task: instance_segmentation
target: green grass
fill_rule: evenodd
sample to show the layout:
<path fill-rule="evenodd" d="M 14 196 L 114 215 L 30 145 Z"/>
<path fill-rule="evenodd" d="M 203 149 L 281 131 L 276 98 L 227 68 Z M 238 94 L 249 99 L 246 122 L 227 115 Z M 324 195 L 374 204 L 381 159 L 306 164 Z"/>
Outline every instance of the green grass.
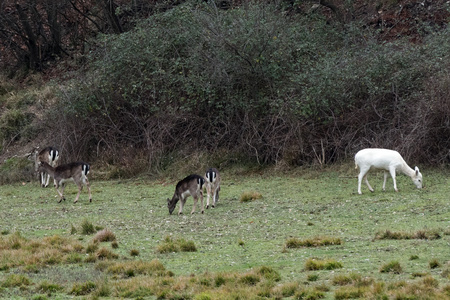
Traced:
<path fill-rule="evenodd" d="M 106 296 L 112 298 L 126 297 L 156 299 L 224 299 L 221 295 L 251 299 L 255 297 L 289 297 L 293 299 L 343 299 L 354 296 L 411 298 L 414 291 L 419 290 L 423 299 L 427 292 L 438 300 L 443 295 L 449 296 L 450 242 L 449 171 L 424 170 L 425 189 L 417 190 L 406 176 L 397 176 L 399 194 L 391 190 L 381 191 L 382 173 L 370 176 L 375 193 L 365 190 L 362 196 L 356 193 L 357 180 L 346 165 L 323 170 L 298 169 L 289 174 L 267 172 L 257 175 L 222 173 L 221 197 L 216 207 L 202 213 L 169 216 L 166 199 L 172 195 L 177 179 L 109 181 L 96 181 L 94 167 L 91 182 L 93 202 L 89 204 L 86 189 L 82 193 L 78 202 L 66 201 L 58 204 L 55 188 L 41 188 L 35 183 L 0 185 L 0 229 L 2 233 L 0 247 L 0 298 L 30 299 L 35 293 L 62 299 Z M 183 241 L 184 251 L 157 251 L 168 241 Z M 263 197 L 255 201 L 241 202 L 240 196 L 247 190 L 257 190 Z M 94 234 L 97 228 L 107 228 L 116 238 L 103 241 Z M 398 262 L 402 272 L 389 271 L 380 272 L 381 268 L 390 262 Z M 66 198 L 74 197 L 77 191 L 76 186 L 68 183 L 65 190 Z M 289 239 L 306 242 L 307 246 L 285 247 Z M 309 269 L 307 262 L 323 262 L 326 266 Z M 399 238 L 377 236 L 377 233 L 399 233 Z M 185 209 L 190 210 L 194 201 L 188 197 Z M 330 238 L 340 242 L 329 243 Z"/>

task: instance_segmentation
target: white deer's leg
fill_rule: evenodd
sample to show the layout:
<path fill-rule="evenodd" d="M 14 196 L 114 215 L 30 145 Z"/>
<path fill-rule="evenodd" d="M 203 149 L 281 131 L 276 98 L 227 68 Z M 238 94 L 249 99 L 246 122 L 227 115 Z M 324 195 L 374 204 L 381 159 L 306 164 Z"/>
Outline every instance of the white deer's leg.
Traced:
<path fill-rule="evenodd" d="M 371 186 L 368 181 L 368 174 L 366 173 L 364 177 L 365 182 L 371 192 L 374 192 L 373 188 Z"/>
<path fill-rule="evenodd" d="M 388 172 L 386 171 L 384 171 L 384 176 L 383 187 L 383 191 L 385 191 L 385 187 L 388 175 Z"/>
<path fill-rule="evenodd" d="M 361 184 L 363 179 L 364 179 L 369 188 L 369 190 L 373 191 L 373 190 L 370 186 L 370 185 L 367 180 L 367 174 L 369 170 L 367 169 L 360 169 L 360 172 L 358 176 L 358 194 L 362 194 L 361 189 Z"/>
<path fill-rule="evenodd" d="M 390 171 L 389 169 L 392 178 L 393 180 L 394 189 L 397 193 L 398 191 L 396 183 L 396 172 L 395 168 L 390 168 Z"/>
<path fill-rule="evenodd" d="M 40 174 L 40 183 L 42 187 L 45 187 L 45 174 L 46 173 L 42 172 Z"/>
<path fill-rule="evenodd" d="M 363 175 L 361 171 L 358 176 L 358 194 L 362 194 L 361 189 L 361 185 L 362 179 L 364 175 Z"/>

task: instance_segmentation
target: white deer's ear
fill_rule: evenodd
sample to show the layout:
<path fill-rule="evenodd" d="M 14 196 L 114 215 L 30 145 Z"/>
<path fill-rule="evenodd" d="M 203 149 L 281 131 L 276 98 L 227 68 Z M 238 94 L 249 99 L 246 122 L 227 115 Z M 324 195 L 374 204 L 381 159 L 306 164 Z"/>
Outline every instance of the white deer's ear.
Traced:
<path fill-rule="evenodd" d="M 419 169 L 416 165 L 415 168 L 415 172 L 417 176 L 419 173 Z"/>

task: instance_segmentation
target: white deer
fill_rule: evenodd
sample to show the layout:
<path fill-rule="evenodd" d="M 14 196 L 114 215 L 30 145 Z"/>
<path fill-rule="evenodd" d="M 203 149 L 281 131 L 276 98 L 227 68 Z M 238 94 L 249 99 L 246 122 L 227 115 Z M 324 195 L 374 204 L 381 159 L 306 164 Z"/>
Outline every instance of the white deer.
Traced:
<path fill-rule="evenodd" d="M 172 199 L 167 198 L 168 207 L 170 215 L 175 208 L 178 201 L 180 201 L 179 213 L 177 214 L 182 214 L 183 207 L 186 201 L 187 197 L 192 196 L 194 199 L 194 204 L 191 213 L 192 215 L 195 211 L 197 202 L 200 196 L 201 202 L 201 213 L 204 214 L 203 193 L 203 186 L 205 182 L 204 178 L 200 175 L 192 174 L 177 183 L 174 194 Z"/>
<path fill-rule="evenodd" d="M 59 166 L 55 168 L 45 162 L 40 162 L 38 170 L 41 172 L 45 171 L 53 177 L 55 182 L 55 186 L 60 198 L 59 202 L 66 199 L 63 195 L 65 184 L 65 182 L 72 180 L 76 184 L 78 188 L 78 192 L 74 201 L 75 204 L 78 200 L 84 184 L 86 185 L 89 193 L 89 201 L 92 202 L 90 186 L 87 176 L 90 170 L 89 164 L 82 162 L 74 162 L 67 164 Z M 60 185 L 62 187 L 60 192 L 59 189 Z"/>
<path fill-rule="evenodd" d="M 385 190 L 386 180 L 389 172 L 393 180 L 394 190 L 398 192 L 395 175 L 397 171 L 399 171 L 410 177 L 418 189 L 422 188 L 422 175 L 417 166 L 413 169 L 409 167 L 402 157 L 397 151 L 385 149 L 373 148 L 368 148 L 359 151 L 355 156 L 355 169 L 359 167 L 360 171 L 358 178 L 358 194 L 362 194 L 361 189 L 361 181 L 364 179 L 370 191 L 374 192 L 367 179 L 368 172 L 372 169 L 380 169 L 384 170 L 383 192 Z"/>
<path fill-rule="evenodd" d="M 59 152 L 56 148 L 52 147 L 46 147 L 38 153 L 38 149 L 35 149 L 34 152 L 35 170 L 37 173 L 39 166 L 40 162 L 45 162 L 52 166 L 52 167 L 56 167 L 57 164 L 60 157 L 59 156 Z M 45 171 L 41 171 L 43 172 L 39 172 L 40 183 L 42 187 L 47 187 L 49 183 L 50 175 Z"/>
<path fill-rule="evenodd" d="M 220 176 L 219 171 L 215 168 L 210 168 L 206 171 L 205 175 L 206 183 L 207 198 L 207 202 L 206 209 L 209 209 L 210 197 L 212 197 L 212 206 L 210 207 L 214 208 L 216 204 L 219 199 L 220 183 Z"/>

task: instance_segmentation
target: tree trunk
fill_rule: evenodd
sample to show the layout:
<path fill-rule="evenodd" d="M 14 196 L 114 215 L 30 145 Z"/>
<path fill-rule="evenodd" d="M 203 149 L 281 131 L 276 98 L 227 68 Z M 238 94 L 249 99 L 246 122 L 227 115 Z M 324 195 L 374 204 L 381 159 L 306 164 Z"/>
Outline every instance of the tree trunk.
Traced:
<path fill-rule="evenodd" d="M 24 12 L 24 10 L 19 3 L 15 6 L 22 24 L 25 33 L 22 37 L 27 47 L 28 51 L 28 56 L 24 59 L 28 60 L 27 62 L 30 69 L 37 70 L 41 68 L 39 57 L 39 53 L 38 42 L 36 37 L 33 32 L 32 27 L 29 22 L 27 16 Z"/>

